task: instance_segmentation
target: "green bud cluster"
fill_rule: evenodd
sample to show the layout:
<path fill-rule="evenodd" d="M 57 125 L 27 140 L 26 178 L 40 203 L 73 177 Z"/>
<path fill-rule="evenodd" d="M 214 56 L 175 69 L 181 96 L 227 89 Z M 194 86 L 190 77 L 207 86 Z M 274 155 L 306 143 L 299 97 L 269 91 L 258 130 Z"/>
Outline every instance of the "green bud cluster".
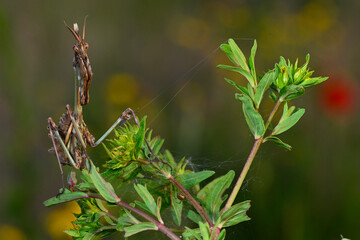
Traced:
<path fill-rule="evenodd" d="M 126 166 L 129 162 L 137 159 L 135 152 L 136 141 L 135 140 L 135 135 L 137 131 L 137 127 L 130 125 L 126 125 L 118 130 L 114 130 L 115 134 L 115 138 L 107 141 L 110 143 L 108 144 L 109 148 L 103 144 L 104 147 L 110 159 L 106 162 L 105 167 L 115 169 L 121 168 Z"/>
<path fill-rule="evenodd" d="M 280 90 L 287 86 L 292 85 L 296 85 L 300 86 L 305 87 L 316 85 L 328 79 L 327 77 L 311 77 L 314 71 L 310 71 L 308 68 L 310 57 L 309 53 L 306 57 L 306 62 L 300 67 L 298 67 L 298 60 L 296 60 L 295 64 L 291 64 L 289 59 L 287 62 L 283 57 L 280 57 L 280 62 L 275 65 L 275 73 L 276 79 L 275 77 L 274 85 Z"/>

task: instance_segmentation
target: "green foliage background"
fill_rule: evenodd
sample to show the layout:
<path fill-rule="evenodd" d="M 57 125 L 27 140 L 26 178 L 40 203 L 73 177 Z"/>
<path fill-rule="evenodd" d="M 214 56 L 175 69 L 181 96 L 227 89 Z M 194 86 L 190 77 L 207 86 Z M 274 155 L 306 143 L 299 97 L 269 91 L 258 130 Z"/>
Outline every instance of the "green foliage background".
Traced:
<path fill-rule="evenodd" d="M 86 38 L 90 46 L 89 55 L 94 72 L 90 104 L 84 108 L 85 120 L 91 132 L 98 138 L 126 107 L 132 107 L 140 116 L 147 114 L 151 129 L 165 139 L 165 147 L 171 150 L 177 157 L 188 156 L 194 168 L 215 170 L 219 176 L 233 169 L 239 173 L 253 142 L 242 115 L 240 104 L 233 99 L 234 89 L 223 80 L 224 72 L 215 68 L 217 64 L 227 62 L 222 51 L 212 51 L 232 36 L 248 56 L 255 37 L 259 45 L 256 59 L 257 73 L 261 74 L 272 68 L 280 55 L 304 63 L 307 52 L 311 53 L 310 67 L 316 70 L 317 75 L 330 76 L 329 81 L 308 92 L 296 105 L 306 108 L 306 113 L 297 126 L 281 137 L 294 148 L 290 153 L 267 143 L 261 149 L 248 176 L 247 183 L 239 195 L 239 200 L 252 199 L 252 206 L 248 215 L 253 219 L 227 231 L 228 239 L 299 239 L 339 239 L 341 234 L 351 239 L 359 239 L 358 217 L 360 213 L 359 148 L 359 111 L 356 94 L 359 88 L 359 36 L 358 28 L 360 4 L 355 1 L 341 1 L 319 0 L 306 2 L 300 1 L 109 1 L 20 1 L 0 2 L 0 121 L 1 127 L 0 150 L 0 237 L 19 236 L 11 239 L 64 239 L 64 235 L 55 235 L 49 229 L 55 224 L 50 216 L 57 210 L 66 211 L 60 208 L 44 208 L 42 202 L 55 194 L 61 185 L 56 158 L 46 152 L 51 144 L 47 136 L 46 121 L 50 115 L 56 121 L 65 110 L 65 104 L 73 102 L 72 46 L 74 39 L 63 24 L 63 19 L 69 24 L 77 21 L 81 27 L 85 15 L 89 15 Z M 330 105 L 323 104 L 326 92 L 326 86 L 340 81 L 351 89 L 343 94 L 349 97 L 348 108 L 332 109 Z M 98 163 L 104 162 L 105 151 L 100 147 L 89 152 Z M 165 104 L 189 79 L 193 79 L 165 110 L 158 114 Z M 227 78 L 246 82 L 236 74 L 224 73 Z M 160 93 L 164 93 L 144 109 L 142 107 Z M 272 109 L 268 108 L 265 101 L 262 111 L 268 112 Z M 154 238 L 161 236 L 155 232 Z M 205 57 L 205 61 L 197 65 Z"/>

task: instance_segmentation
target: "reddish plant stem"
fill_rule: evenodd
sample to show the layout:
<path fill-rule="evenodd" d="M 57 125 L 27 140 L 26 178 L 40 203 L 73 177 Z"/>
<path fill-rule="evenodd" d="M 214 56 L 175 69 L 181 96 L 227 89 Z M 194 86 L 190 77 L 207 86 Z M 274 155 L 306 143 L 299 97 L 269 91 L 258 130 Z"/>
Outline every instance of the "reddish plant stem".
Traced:
<path fill-rule="evenodd" d="M 210 228 L 214 227 L 214 224 L 201 206 L 199 202 L 195 200 L 185 187 L 180 184 L 173 176 L 170 176 L 169 179 L 172 183 L 173 182 L 176 187 L 182 192 L 197 211 L 204 220 L 209 224 Z"/>
<path fill-rule="evenodd" d="M 248 172 L 252 163 L 253 160 L 263 140 L 262 136 L 261 138 L 257 139 L 254 144 L 246 162 L 240 175 L 236 183 L 228 200 L 225 206 L 222 211 L 223 212 L 224 212 L 230 208 L 235 200 L 236 197 Z"/>
<path fill-rule="evenodd" d="M 252 163 L 253 160 L 263 140 L 264 135 L 274 116 L 279 107 L 283 100 L 279 99 L 274 106 L 266 122 L 265 126 L 265 130 L 263 136 L 255 140 L 254 144 L 248 157 L 246 162 L 238 179 L 227 202 L 224 208 L 223 208 L 222 212 L 224 212 L 230 208 L 235 200 L 236 197 L 248 172 Z"/>
<path fill-rule="evenodd" d="M 124 202 L 119 199 L 116 203 L 118 205 L 128 209 L 133 212 L 137 214 L 147 220 L 153 223 L 157 226 L 159 231 L 160 231 L 173 240 L 180 240 L 180 238 L 167 227 L 163 224 L 157 221 L 142 211 L 136 208 L 135 208 Z M 91 198 L 95 198 L 100 199 L 106 201 L 104 198 L 98 195 L 90 193 L 88 193 L 87 196 Z M 85 197 L 81 197 L 78 199 L 83 198 L 87 198 Z"/>

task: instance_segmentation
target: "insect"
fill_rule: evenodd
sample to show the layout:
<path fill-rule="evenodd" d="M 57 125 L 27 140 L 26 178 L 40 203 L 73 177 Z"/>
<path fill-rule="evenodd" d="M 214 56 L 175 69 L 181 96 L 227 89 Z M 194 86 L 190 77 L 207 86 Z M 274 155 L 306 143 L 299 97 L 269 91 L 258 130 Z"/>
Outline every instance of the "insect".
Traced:
<path fill-rule="evenodd" d="M 84 23 L 83 36 L 80 38 L 78 25 L 75 22 L 73 30 L 67 25 L 65 26 L 72 32 L 76 39 L 76 43 L 73 48 L 74 52 L 74 57 L 73 64 L 75 72 L 75 83 L 76 95 L 75 99 L 74 114 L 71 110 L 69 105 L 66 105 L 66 111 L 60 118 L 59 124 L 57 126 L 51 117 L 48 118 L 48 123 L 49 135 L 52 141 L 52 148 L 49 149 L 49 152 L 54 153 L 57 158 L 62 176 L 63 188 L 64 190 L 64 181 L 62 165 L 69 165 L 77 169 L 89 169 L 89 165 L 86 160 L 91 161 L 86 151 L 87 145 L 94 147 L 100 144 L 118 124 L 122 125 L 128 120 L 136 114 L 129 108 L 125 110 L 119 118 L 100 139 L 96 143 L 94 137 L 89 131 L 83 119 L 82 110 L 82 106 L 88 103 L 89 99 L 89 88 L 92 76 L 92 73 L 89 59 L 86 53 L 89 45 L 84 41 L 85 35 L 85 19 Z"/>
<path fill-rule="evenodd" d="M 76 43 L 73 47 L 74 55 L 73 64 L 74 70 L 79 72 L 78 77 L 80 92 L 80 101 L 81 105 L 85 105 L 89 103 L 89 89 L 92 79 L 93 75 L 89 59 L 87 54 L 87 50 L 89 46 L 85 39 L 86 17 L 85 16 L 83 28 L 82 37 L 80 36 L 78 27 L 74 25 L 74 30 L 65 23 L 66 27 L 69 29 L 76 39 Z"/>
<path fill-rule="evenodd" d="M 88 103 L 89 99 L 89 88 L 92 76 L 92 73 L 89 59 L 86 53 L 89 45 L 84 41 L 85 35 L 85 25 L 86 19 L 85 17 L 82 38 L 80 38 L 79 29 L 77 23 L 74 24 L 74 30 L 65 24 L 75 37 L 77 42 L 73 48 L 74 50 L 74 57 L 73 64 L 75 72 L 75 85 L 76 95 L 75 99 L 74 114 L 71 110 L 69 105 L 66 105 L 66 111 L 61 117 L 58 125 L 57 126 L 50 116 L 48 119 L 48 123 L 49 135 L 52 141 L 53 147 L 49 149 L 49 152 L 55 153 L 58 161 L 61 173 L 63 186 L 63 191 L 65 187 L 62 165 L 69 165 L 80 170 L 85 169 L 90 170 L 90 166 L 89 162 L 91 160 L 86 151 L 87 145 L 95 147 L 101 143 L 111 132 L 116 126 L 125 124 L 130 118 L 134 118 L 136 124 L 140 126 L 134 112 L 131 108 L 127 108 L 110 128 L 95 143 L 95 139 L 88 129 L 83 119 L 82 110 L 82 106 Z M 152 150 L 147 140 L 144 140 L 153 156 L 155 156 L 157 160 L 171 167 L 168 163 L 164 163 Z"/>

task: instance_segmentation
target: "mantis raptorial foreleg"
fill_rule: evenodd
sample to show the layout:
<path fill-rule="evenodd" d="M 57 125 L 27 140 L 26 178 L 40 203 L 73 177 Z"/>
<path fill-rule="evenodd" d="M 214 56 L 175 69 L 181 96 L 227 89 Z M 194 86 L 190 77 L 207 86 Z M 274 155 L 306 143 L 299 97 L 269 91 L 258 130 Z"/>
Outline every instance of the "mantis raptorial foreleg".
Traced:
<path fill-rule="evenodd" d="M 122 126 L 126 122 L 132 117 L 133 117 L 135 122 L 138 127 L 140 127 L 140 125 L 134 111 L 130 108 L 127 108 L 115 122 L 98 140 L 93 144 L 90 146 L 94 147 L 100 144 L 112 131 L 115 127 L 119 125 Z M 157 161 L 162 163 L 170 167 L 171 170 L 173 168 L 167 163 L 160 159 L 153 151 L 148 142 L 146 138 L 144 140 L 150 152 L 157 160 Z"/>
<path fill-rule="evenodd" d="M 97 141 L 91 145 L 91 147 L 95 147 L 99 145 L 102 141 L 106 139 L 106 138 L 113 130 L 113 129 L 119 125 L 121 126 L 127 122 L 133 115 L 135 120 L 135 121 L 139 127 L 139 123 L 138 123 L 133 110 L 131 108 L 127 108 L 115 122 Z"/>

